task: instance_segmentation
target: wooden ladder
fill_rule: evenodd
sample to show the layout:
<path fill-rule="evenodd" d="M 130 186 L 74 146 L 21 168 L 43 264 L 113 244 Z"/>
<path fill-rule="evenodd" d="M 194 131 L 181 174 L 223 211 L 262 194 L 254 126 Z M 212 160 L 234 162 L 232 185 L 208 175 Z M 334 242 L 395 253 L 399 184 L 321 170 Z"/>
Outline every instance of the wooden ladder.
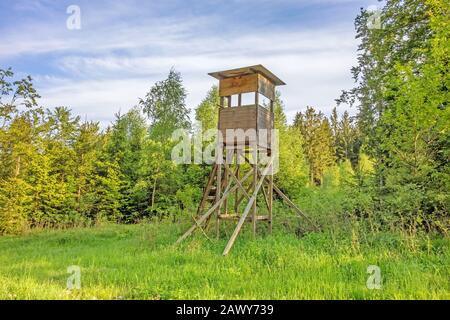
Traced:
<path fill-rule="evenodd" d="M 209 203 L 213 204 L 214 202 L 218 200 L 217 197 L 217 183 L 216 185 L 217 177 L 217 171 L 218 165 L 214 164 L 209 176 L 208 181 L 205 188 L 204 187 L 202 198 L 198 207 L 197 212 L 197 216 L 199 216 L 207 203 Z M 222 190 L 224 187 L 225 180 L 222 176 Z"/>

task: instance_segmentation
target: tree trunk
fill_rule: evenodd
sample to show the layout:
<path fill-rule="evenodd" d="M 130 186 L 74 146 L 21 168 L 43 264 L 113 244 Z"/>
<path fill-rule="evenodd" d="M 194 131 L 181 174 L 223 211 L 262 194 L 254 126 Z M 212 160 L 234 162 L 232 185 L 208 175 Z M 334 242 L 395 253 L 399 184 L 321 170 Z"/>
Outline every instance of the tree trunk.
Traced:
<path fill-rule="evenodd" d="M 16 166 L 14 176 L 14 178 L 16 178 L 20 175 L 21 165 L 21 156 L 18 156 L 17 160 L 16 161 Z"/>
<path fill-rule="evenodd" d="M 151 200 L 151 208 L 153 211 L 155 199 L 156 188 L 156 185 L 157 179 L 154 180 L 154 181 L 152 193 Z"/>

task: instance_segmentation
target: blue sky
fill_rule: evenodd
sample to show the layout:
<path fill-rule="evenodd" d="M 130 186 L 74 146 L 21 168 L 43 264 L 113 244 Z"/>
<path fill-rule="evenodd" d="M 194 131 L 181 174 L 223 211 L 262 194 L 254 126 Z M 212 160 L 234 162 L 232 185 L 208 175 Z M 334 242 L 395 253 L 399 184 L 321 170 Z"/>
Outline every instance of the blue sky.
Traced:
<path fill-rule="evenodd" d="M 353 86 L 350 69 L 356 62 L 357 42 L 354 38 L 354 19 L 360 8 L 378 4 L 378 0 L 230 0 L 226 1 L 210 0 L 157 0 L 142 1 L 136 0 L 98 1 L 0 0 L 0 68 L 12 67 L 18 76 L 31 74 L 42 97 L 40 103 L 47 107 L 70 106 L 76 114 L 90 120 L 95 120 L 107 125 L 118 111 L 124 112 L 136 104 L 139 97 L 143 97 L 154 82 L 165 78 L 172 66 L 181 72 L 188 92 L 187 104 L 192 109 L 199 103 L 216 80 L 208 76 L 208 72 L 250 65 L 263 64 L 286 82 L 287 86 L 280 88 L 289 119 L 308 105 L 312 105 L 328 114 L 335 105 L 334 99 L 338 97 L 341 90 Z M 68 5 L 78 5 L 81 10 L 81 30 L 69 30 L 66 26 Z"/>

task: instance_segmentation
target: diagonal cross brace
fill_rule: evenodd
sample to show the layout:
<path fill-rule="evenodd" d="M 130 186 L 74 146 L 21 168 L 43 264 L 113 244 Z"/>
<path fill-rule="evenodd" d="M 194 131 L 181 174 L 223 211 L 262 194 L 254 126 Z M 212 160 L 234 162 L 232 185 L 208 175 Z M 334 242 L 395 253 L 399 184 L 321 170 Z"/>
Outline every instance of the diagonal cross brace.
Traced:
<path fill-rule="evenodd" d="M 196 223 L 187 230 L 186 233 L 181 236 L 176 242 L 176 245 L 180 243 L 184 240 L 190 235 L 217 209 L 229 195 L 231 193 L 236 190 L 239 186 L 236 184 L 225 192 L 220 200 L 213 205 L 205 214 L 198 219 Z M 243 178 L 240 182 L 242 183 L 243 182 L 250 176 L 252 172 L 250 170 Z"/>

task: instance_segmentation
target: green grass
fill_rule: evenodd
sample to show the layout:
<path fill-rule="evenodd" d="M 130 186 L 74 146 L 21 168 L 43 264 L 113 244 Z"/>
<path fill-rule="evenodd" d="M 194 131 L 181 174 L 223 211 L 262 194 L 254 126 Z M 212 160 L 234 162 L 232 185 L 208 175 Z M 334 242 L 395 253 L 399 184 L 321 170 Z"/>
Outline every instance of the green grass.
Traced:
<path fill-rule="evenodd" d="M 166 223 L 156 223 L 128 226 L 107 226 L 90 229 L 78 229 L 55 231 L 36 231 L 24 236 L 9 236 L 0 238 L 0 299 L 450 299 L 450 239 L 436 238 L 410 241 L 397 235 L 380 234 L 365 238 L 363 242 L 344 237 L 332 237 L 329 233 L 310 234 L 300 239 L 294 236 L 277 231 L 273 237 L 261 236 L 252 241 L 247 229 L 238 240 L 230 255 L 226 257 L 220 256 L 227 239 L 209 241 L 199 233 L 178 247 L 172 245 L 185 226 Z M 378 265 L 382 273 L 382 289 L 370 291 L 366 286 L 368 275 L 366 271 L 369 265 Z M 81 290 L 66 290 L 67 266 L 76 265 L 81 267 Z"/>

